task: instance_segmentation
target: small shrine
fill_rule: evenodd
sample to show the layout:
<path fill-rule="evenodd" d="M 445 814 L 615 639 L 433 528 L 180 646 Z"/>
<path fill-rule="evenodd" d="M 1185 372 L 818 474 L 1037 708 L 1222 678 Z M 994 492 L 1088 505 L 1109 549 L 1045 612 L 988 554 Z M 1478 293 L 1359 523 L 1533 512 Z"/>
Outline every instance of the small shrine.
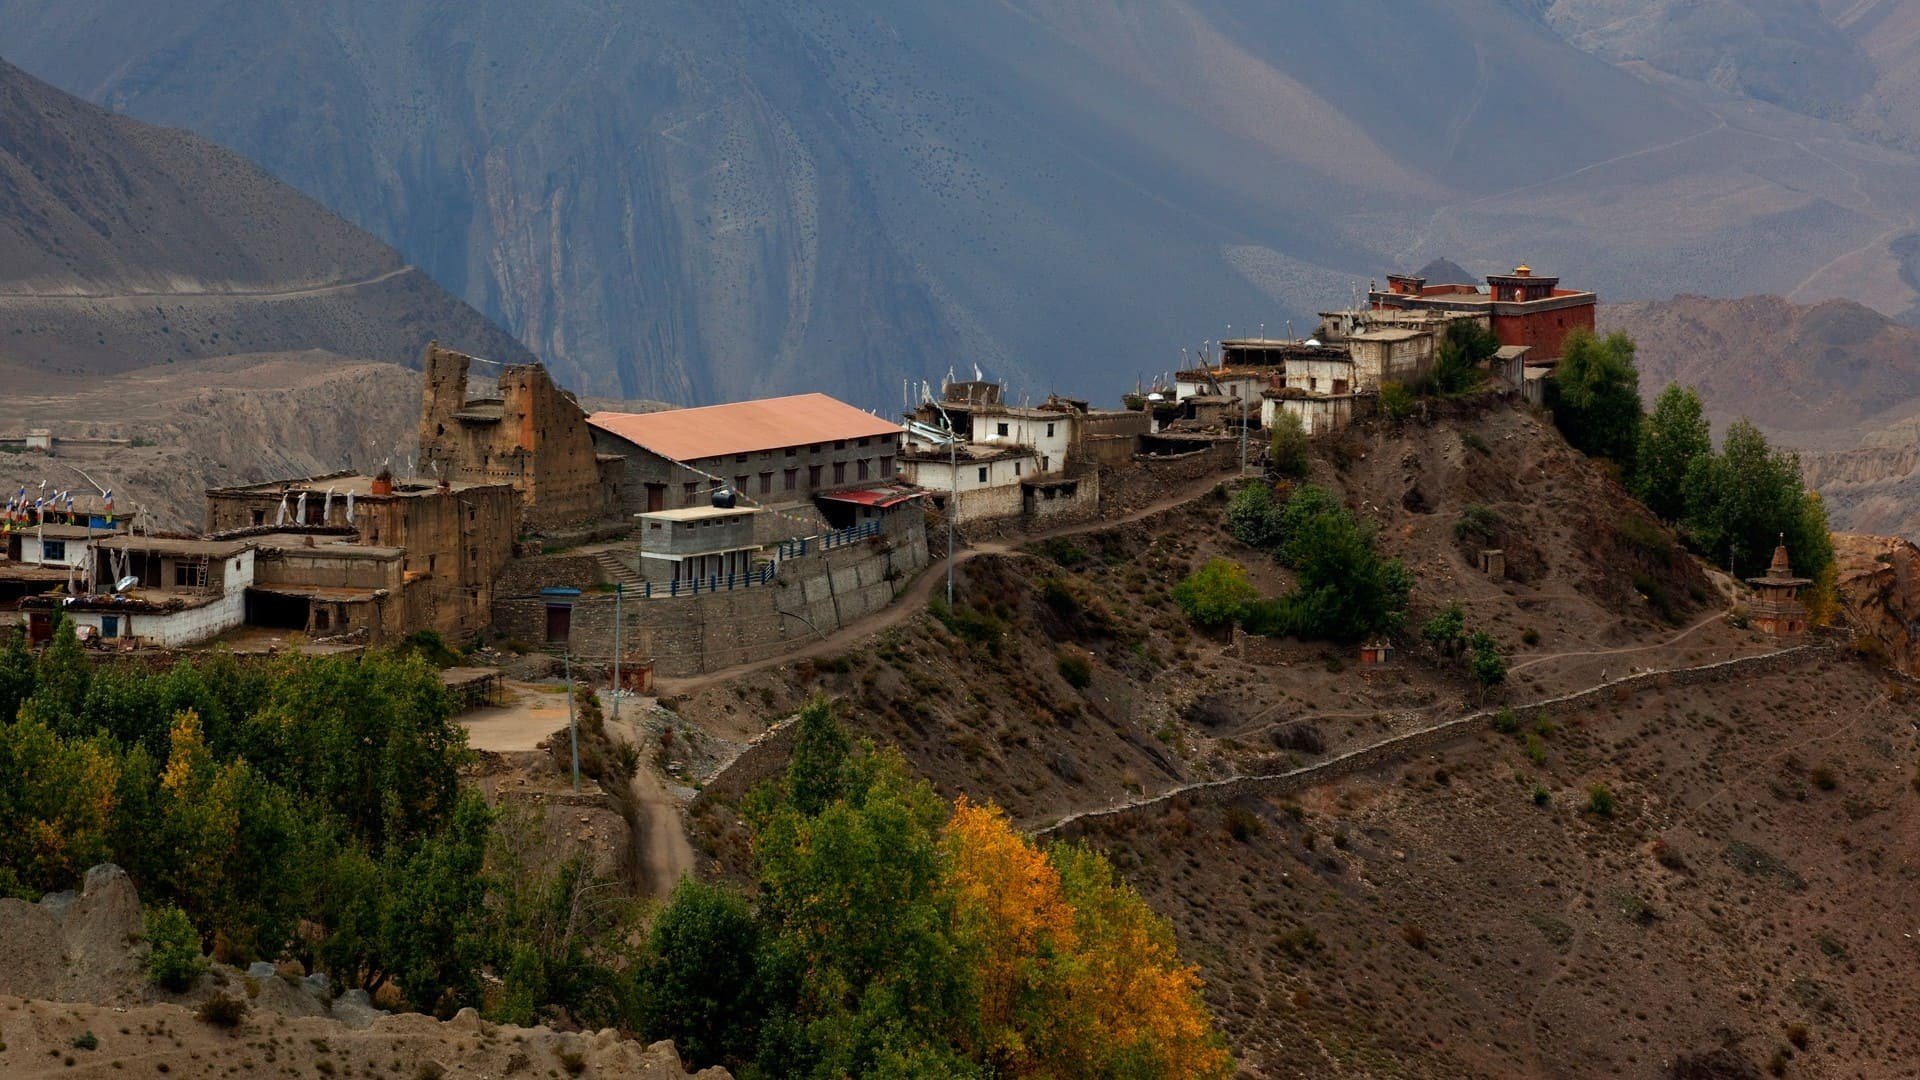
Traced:
<path fill-rule="evenodd" d="M 1794 577 L 1783 536 L 1765 576 L 1747 579 L 1758 595 L 1751 609 L 1751 625 L 1762 632 L 1783 637 L 1801 635 L 1807 630 L 1807 610 L 1798 598 L 1799 589 L 1811 583 L 1809 579 Z"/>

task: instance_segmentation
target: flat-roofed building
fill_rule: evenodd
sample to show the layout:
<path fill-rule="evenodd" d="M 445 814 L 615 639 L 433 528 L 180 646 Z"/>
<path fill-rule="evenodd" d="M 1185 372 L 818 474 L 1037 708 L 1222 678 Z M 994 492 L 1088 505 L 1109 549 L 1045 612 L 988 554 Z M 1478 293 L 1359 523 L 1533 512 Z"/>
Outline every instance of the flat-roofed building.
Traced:
<path fill-rule="evenodd" d="M 435 629 L 450 637 L 463 637 L 481 631 L 489 622 L 495 580 L 513 555 L 521 497 L 509 483 L 426 482 L 346 473 L 209 490 L 206 532 L 226 536 L 312 530 L 347 533 L 363 546 L 402 550 L 401 568 L 408 591 L 404 621 L 407 629 Z"/>
<path fill-rule="evenodd" d="M 666 583 L 697 580 L 710 581 L 742 576 L 754 568 L 754 558 L 762 546 L 755 541 L 755 518 L 762 512 L 752 507 L 697 506 L 639 514 L 640 531 L 639 566 L 641 576 L 650 581 Z"/>
<path fill-rule="evenodd" d="M 37 595 L 21 600 L 22 620 L 33 642 L 50 640 L 59 617 L 72 618 L 81 636 L 112 645 L 178 648 L 200 644 L 244 623 L 246 590 L 253 580 L 255 548 L 246 541 L 122 535 L 102 539 L 91 545 L 93 589 L 73 595 Z"/>
<path fill-rule="evenodd" d="M 1387 288 L 1370 290 L 1369 304 L 1376 309 L 1420 310 L 1484 314 L 1500 345 L 1530 346 L 1532 362 L 1551 361 L 1561 356 L 1566 337 L 1577 330 L 1594 330 L 1598 296 L 1592 291 L 1560 288 L 1559 278 L 1537 275 L 1523 263 L 1510 274 L 1488 276 L 1484 287 L 1473 283 L 1431 283 L 1415 275 L 1389 275 Z"/>

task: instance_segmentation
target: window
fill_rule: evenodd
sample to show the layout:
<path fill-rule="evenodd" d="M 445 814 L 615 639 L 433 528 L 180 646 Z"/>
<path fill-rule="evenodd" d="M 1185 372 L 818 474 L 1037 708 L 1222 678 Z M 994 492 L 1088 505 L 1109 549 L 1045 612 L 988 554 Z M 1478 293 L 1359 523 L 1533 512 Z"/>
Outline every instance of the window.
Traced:
<path fill-rule="evenodd" d="M 330 629 L 331 620 L 330 613 L 326 608 L 323 607 L 314 609 L 314 625 L 317 630 L 325 630 Z"/>
<path fill-rule="evenodd" d="M 818 464 L 808 466 L 808 484 L 809 488 L 817 488 L 821 485 L 822 479 L 822 466 Z"/>
<path fill-rule="evenodd" d="M 770 494 L 772 490 L 772 472 L 764 472 L 759 475 L 759 493 L 763 495 Z"/>
<path fill-rule="evenodd" d="M 1052 438 L 1055 434 L 1055 427 L 1054 423 L 1047 423 L 1045 430 L 1046 437 Z"/>
<path fill-rule="evenodd" d="M 870 479 L 870 464 L 869 460 L 864 458 L 857 461 L 857 479 L 864 481 Z"/>
<path fill-rule="evenodd" d="M 1009 435 L 1009 424 L 1002 422 L 996 424 L 996 434 L 1000 437 L 1005 437 Z"/>
<path fill-rule="evenodd" d="M 744 462 L 748 460 L 748 454 L 738 454 L 734 457 L 736 462 Z"/>
<path fill-rule="evenodd" d="M 265 523 L 265 509 L 256 509 L 251 512 L 252 524 L 259 527 Z"/>
<path fill-rule="evenodd" d="M 844 450 L 847 446 L 847 440 L 842 439 L 835 442 L 834 447 L 837 450 Z"/>
<path fill-rule="evenodd" d="M 894 458 L 890 456 L 883 456 L 880 460 L 880 474 L 882 478 L 889 478 L 895 475 L 895 465 Z"/>
<path fill-rule="evenodd" d="M 1014 474 L 1017 478 L 1022 475 L 1022 467 L 1023 463 L 1019 461 L 1014 461 Z"/>
<path fill-rule="evenodd" d="M 845 482 L 846 462 L 835 462 L 833 465 L 833 483 L 840 484 Z"/>
<path fill-rule="evenodd" d="M 649 531 L 659 531 L 662 527 L 662 523 L 658 521 L 649 522 Z"/>
<path fill-rule="evenodd" d="M 823 444 L 811 444 L 809 447 L 809 452 L 817 454 L 821 451 Z"/>
<path fill-rule="evenodd" d="M 862 447 L 866 447 L 869 443 L 869 439 L 866 437 L 862 437 L 857 440 L 857 446 Z"/>
<path fill-rule="evenodd" d="M 66 557 L 66 543 L 62 540 L 48 540 L 42 542 L 42 561 L 64 561 Z"/>
<path fill-rule="evenodd" d="M 106 638 L 119 637 L 119 617 L 114 615 L 102 615 L 101 620 L 101 637 Z"/>
<path fill-rule="evenodd" d="M 436 569 L 437 559 L 437 554 L 430 553 L 428 557 L 428 572 L 431 573 Z"/>
<path fill-rule="evenodd" d="M 477 564 L 479 560 L 479 550 L 477 546 L 469 547 L 469 562 Z"/>
<path fill-rule="evenodd" d="M 683 485 L 685 504 L 690 506 L 696 503 L 698 499 L 698 482 L 688 482 Z"/>
<path fill-rule="evenodd" d="M 978 470 L 978 481 L 983 484 L 988 480 L 989 467 L 980 467 Z"/>
<path fill-rule="evenodd" d="M 786 468 L 783 474 L 783 491 L 791 492 L 796 489 L 798 472 L 797 468 Z"/>
<path fill-rule="evenodd" d="M 796 456 L 799 448 L 796 446 L 790 446 L 785 448 L 785 456 L 790 458 Z"/>
<path fill-rule="evenodd" d="M 745 475 L 739 475 L 735 477 L 734 490 L 738 493 L 744 495 L 750 490 L 748 486 L 749 477 Z"/>

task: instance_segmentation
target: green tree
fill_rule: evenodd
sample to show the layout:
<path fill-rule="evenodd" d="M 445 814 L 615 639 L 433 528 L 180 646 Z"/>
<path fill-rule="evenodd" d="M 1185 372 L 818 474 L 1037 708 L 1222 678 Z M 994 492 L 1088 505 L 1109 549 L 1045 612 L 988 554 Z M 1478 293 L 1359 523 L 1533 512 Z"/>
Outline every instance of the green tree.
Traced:
<path fill-rule="evenodd" d="M 1642 422 L 1631 485 L 1635 496 L 1664 521 L 1675 522 L 1686 517 L 1686 478 L 1694 462 L 1713 453 L 1709 425 L 1700 399 L 1695 389 L 1671 383 L 1658 397 L 1653 412 Z"/>
<path fill-rule="evenodd" d="M 844 730 L 832 714 L 830 704 L 824 696 L 816 696 L 802 709 L 797 721 L 795 739 L 786 775 L 787 797 L 796 810 L 810 816 L 818 813 L 844 793 L 851 744 Z"/>
<path fill-rule="evenodd" d="M 1468 668 L 1475 681 L 1485 690 L 1504 682 L 1507 674 L 1507 664 L 1499 653 L 1495 640 L 1484 632 L 1474 632 L 1468 639 Z"/>
<path fill-rule="evenodd" d="M 409 1002 L 419 1009 L 441 1013 L 477 1000 L 484 894 L 483 871 L 491 814 L 478 792 L 466 791 L 459 796 L 445 830 L 423 839 L 409 855 L 393 860 L 380 936 L 390 970 Z"/>
<path fill-rule="evenodd" d="M 0 651 L 0 724 L 10 723 L 17 718 L 21 704 L 33 694 L 36 684 L 36 667 L 33 656 L 28 649 L 24 632 L 16 630 L 8 635 L 4 651 Z"/>
<path fill-rule="evenodd" d="M 1441 656 L 1451 658 L 1459 655 L 1466 643 L 1465 618 L 1464 612 L 1459 602 L 1454 602 L 1426 622 L 1421 629 L 1422 639 Z"/>
<path fill-rule="evenodd" d="M 1230 625 L 1243 618 L 1251 606 L 1260 599 L 1259 590 L 1248 580 L 1244 566 L 1227 559 L 1216 556 L 1173 587 L 1173 598 L 1187 615 L 1199 626 L 1212 628 Z"/>
<path fill-rule="evenodd" d="M 1411 577 L 1399 560 L 1382 557 L 1375 550 L 1373 532 L 1341 506 L 1315 515 L 1289 531 L 1288 547 L 1298 574 L 1296 590 L 1289 599 L 1296 623 L 1295 633 L 1338 641 L 1355 641 L 1396 629 L 1404 619 L 1411 589 Z"/>
<path fill-rule="evenodd" d="M 1776 545 L 1784 540 L 1790 551 L 1794 568 L 1801 576 L 1818 579 L 1834 557 L 1823 504 L 1805 487 L 1797 454 L 1774 451 L 1757 427 L 1743 419 L 1730 425 L 1720 453 L 1695 458 L 1685 481 L 1687 513 L 1684 523 L 1689 539 L 1704 555 L 1741 576 L 1753 576 L 1765 571 Z"/>
<path fill-rule="evenodd" d="M 1634 341 L 1621 331 L 1600 338 L 1586 331 L 1575 331 L 1568 336 L 1549 388 L 1548 401 L 1557 425 L 1572 446 L 1589 455 L 1609 459 L 1631 474 L 1640 427 L 1641 413 Z"/>
<path fill-rule="evenodd" d="M 112 747 L 102 739 L 67 739 L 35 717 L 27 716 L 0 727 L 0 834 L 0 865 L 15 887 L 35 894 L 73 886 L 88 867 L 108 859 L 120 765 Z"/>
<path fill-rule="evenodd" d="M 1481 367 L 1500 349 L 1499 341 L 1490 328 L 1475 320 L 1459 319 L 1449 323 L 1437 349 L 1432 381 L 1435 391 L 1444 394 L 1460 394 L 1476 389 L 1485 380 L 1487 372 Z"/>
<path fill-rule="evenodd" d="M 1239 541 L 1255 548 L 1270 551 L 1277 549 L 1283 538 L 1282 503 L 1276 500 L 1273 488 L 1265 482 L 1253 482 L 1245 485 L 1235 492 L 1229 502 L 1226 514 L 1226 524 L 1229 532 Z"/>
<path fill-rule="evenodd" d="M 52 640 L 37 661 L 34 693 L 23 706 L 54 730 L 64 735 L 84 735 L 83 708 L 93 669 L 79 642 L 72 619 L 61 615 Z"/>
<path fill-rule="evenodd" d="M 200 938 L 188 916 L 176 906 L 164 904 L 147 907 L 144 915 L 145 935 L 149 949 L 144 965 L 148 978 L 156 985 L 168 991 L 177 993 L 187 990 L 209 967 L 202 954 Z"/>
<path fill-rule="evenodd" d="M 761 1009 L 755 995 L 759 977 L 756 962 L 761 945 L 758 925 L 746 900 L 733 890 L 687 878 L 678 885 L 652 926 L 645 959 L 640 968 L 642 1027 L 649 1039 L 672 1039 L 690 1065 L 697 1068 L 720 1064 L 736 1070 L 752 1056 Z"/>
<path fill-rule="evenodd" d="M 1309 437 L 1299 417 L 1290 411 L 1275 410 L 1269 440 L 1269 465 L 1279 476 L 1298 479 L 1307 475 L 1311 465 L 1311 446 Z"/>
<path fill-rule="evenodd" d="M 1337 497 L 1326 489 L 1315 485 L 1303 485 L 1294 491 L 1282 510 L 1280 519 L 1282 543 L 1278 553 L 1281 563 L 1298 568 L 1311 553 L 1304 539 L 1307 525 L 1318 518 L 1345 513 L 1345 509 Z"/>

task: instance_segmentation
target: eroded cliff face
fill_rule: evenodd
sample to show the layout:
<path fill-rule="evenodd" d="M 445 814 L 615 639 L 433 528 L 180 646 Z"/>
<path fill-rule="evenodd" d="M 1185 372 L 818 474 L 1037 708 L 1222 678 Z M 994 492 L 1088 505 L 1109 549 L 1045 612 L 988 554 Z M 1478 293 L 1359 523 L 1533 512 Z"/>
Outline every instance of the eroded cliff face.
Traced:
<path fill-rule="evenodd" d="M 1838 572 L 1837 583 L 1842 610 L 1859 635 L 1880 643 L 1889 662 L 1905 673 L 1916 674 L 1920 648 L 1914 639 L 1915 628 L 1920 628 L 1920 548 L 1904 538 L 1838 533 L 1832 535 Z"/>

